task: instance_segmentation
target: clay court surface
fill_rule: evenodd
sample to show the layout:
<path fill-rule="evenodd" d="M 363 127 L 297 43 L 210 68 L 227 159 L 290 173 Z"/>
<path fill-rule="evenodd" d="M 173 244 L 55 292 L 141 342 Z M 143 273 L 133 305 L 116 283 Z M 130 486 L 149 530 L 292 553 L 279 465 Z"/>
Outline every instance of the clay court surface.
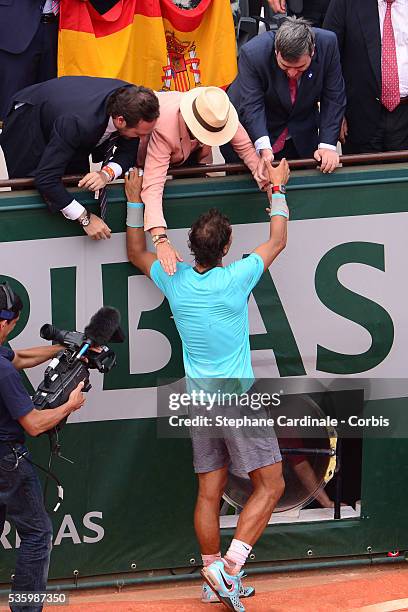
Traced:
<path fill-rule="evenodd" d="M 379 566 L 364 568 L 306 572 L 257 576 L 250 579 L 250 583 L 256 587 L 257 595 L 245 601 L 247 612 L 347 612 L 353 610 L 364 612 L 377 612 L 408 611 L 408 564 L 396 567 Z M 82 592 L 70 595 L 70 605 L 62 607 L 48 607 L 44 609 L 48 612 L 133 612 L 184 612 L 228 610 L 220 604 L 202 604 L 198 598 L 201 582 L 194 582 L 148 587 L 126 588 L 119 593 L 112 590 Z"/>

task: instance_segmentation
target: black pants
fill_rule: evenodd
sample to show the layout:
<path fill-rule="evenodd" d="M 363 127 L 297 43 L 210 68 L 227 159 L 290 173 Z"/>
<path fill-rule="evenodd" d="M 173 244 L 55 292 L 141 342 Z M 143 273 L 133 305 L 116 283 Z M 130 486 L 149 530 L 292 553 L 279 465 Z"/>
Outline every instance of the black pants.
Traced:
<path fill-rule="evenodd" d="M 359 143 L 353 142 L 354 133 L 349 133 L 345 145 L 343 145 L 343 153 L 347 154 L 370 153 L 393 151 L 404 150 L 408 149 L 408 103 L 406 104 L 400 104 L 393 112 L 389 112 L 385 107 L 382 107 L 380 121 L 376 131 L 371 140 L 365 143 Z"/>
<path fill-rule="evenodd" d="M 57 55 L 58 21 L 45 23 L 40 22 L 36 33 L 27 49 L 23 53 L 15 54 L 0 50 L 0 121 L 4 121 L 9 104 L 16 92 L 30 85 L 48 80 L 57 76 Z M 10 24 L 10 28 L 16 28 L 16 36 L 18 36 L 18 24 Z"/>

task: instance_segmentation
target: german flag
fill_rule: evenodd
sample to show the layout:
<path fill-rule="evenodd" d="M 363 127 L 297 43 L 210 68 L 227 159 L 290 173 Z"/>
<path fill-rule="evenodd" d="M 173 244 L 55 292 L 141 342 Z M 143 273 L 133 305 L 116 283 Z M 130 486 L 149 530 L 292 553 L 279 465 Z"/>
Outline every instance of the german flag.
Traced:
<path fill-rule="evenodd" d="M 195 9 L 187 10 L 176 7 L 171 0 L 94 0 L 88 3 L 81 0 L 62 0 L 60 7 L 60 24 L 58 70 L 60 75 L 83 75 L 118 78 L 158 90 L 171 90 L 186 91 L 194 87 L 211 85 L 226 87 L 233 81 L 237 72 L 236 49 L 233 20 L 229 0 L 202 0 Z"/>

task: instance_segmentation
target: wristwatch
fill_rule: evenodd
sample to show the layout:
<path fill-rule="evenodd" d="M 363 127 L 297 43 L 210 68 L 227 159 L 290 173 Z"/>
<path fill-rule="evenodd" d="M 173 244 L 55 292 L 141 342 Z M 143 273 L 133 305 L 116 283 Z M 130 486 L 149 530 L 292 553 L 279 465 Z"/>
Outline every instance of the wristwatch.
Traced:
<path fill-rule="evenodd" d="M 89 211 L 85 209 L 85 210 L 80 216 L 77 220 L 80 224 L 83 227 L 87 227 L 90 223 L 90 213 Z"/>
<path fill-rule="evenodd" d="M 277 193 L 286 194 L 286 186 L 282 184 L 283 185 L 274 185 L 272 189 L 272 193 L 274 194 Z"/>

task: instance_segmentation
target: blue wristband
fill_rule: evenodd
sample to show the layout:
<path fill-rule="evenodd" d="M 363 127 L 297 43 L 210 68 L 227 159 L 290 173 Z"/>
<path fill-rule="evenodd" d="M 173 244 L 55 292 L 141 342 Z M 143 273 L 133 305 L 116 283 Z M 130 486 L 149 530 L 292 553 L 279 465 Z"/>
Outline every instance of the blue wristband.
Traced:
<path fill-rule="evenodd" d="M 274 211 L 269 215 L 270 217 L 275 216 L 282 216 L 288 219 L 289 217 L 288 213 L 287 213 L 283 211 Z"/>

